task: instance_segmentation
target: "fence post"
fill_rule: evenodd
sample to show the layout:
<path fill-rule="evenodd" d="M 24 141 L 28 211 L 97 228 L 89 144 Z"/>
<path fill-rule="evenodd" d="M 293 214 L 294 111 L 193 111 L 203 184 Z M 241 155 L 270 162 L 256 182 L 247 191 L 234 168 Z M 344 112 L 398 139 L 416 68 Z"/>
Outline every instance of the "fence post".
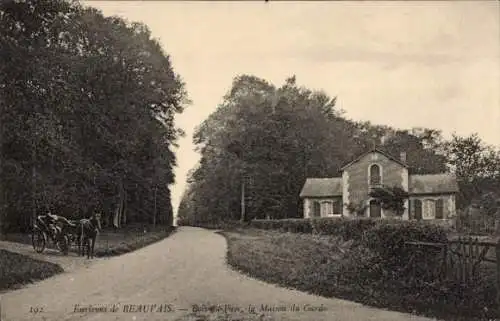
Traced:
<path fill-rule="evenodd" d="M 496 259 L 497 279 L 497 283 L 496 288 L 497 292 L 496 294 L 497 304 L 497 308 L 500 309 L 500 238 L 497 237 L 495 249 L 496 255 Z"/>
<path fill-rule="evenodd" d="M 443 262 L 442 269 L 440 277 L 440 281 L 445 280 L 448 274 L 448 242 L 446 242 L 443 248 Z"/>

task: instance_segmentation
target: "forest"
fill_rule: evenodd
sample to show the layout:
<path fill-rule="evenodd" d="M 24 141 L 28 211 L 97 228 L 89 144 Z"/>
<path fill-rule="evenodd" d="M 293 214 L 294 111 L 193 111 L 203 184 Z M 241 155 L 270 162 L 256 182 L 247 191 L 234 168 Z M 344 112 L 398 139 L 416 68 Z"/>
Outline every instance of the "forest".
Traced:
<path fill-rule="evenodd" d="M 0 1 L 0 231 L 28 230 L 34 215 L 49 211 L 71 218 L 84 217 L 97 210 L 104 212 L 104 226 L 117 218 L 118 225 L 137 222 L 172 225 L 173 215 L 170 189 L 175 180 L 173 169 L 177 166 L 174 148 L 183 131 L 175 125 L 175 117 L 191 104 L 181 76 L 175 72 L 169 56 L 144 24 L 128 22 L 118 17 L 106 17 L 98 10 L 71 0 L 43 0 L 15 1 Z M 299 194 L 306 177 L 336 177 L 340 167 L 361 153 L 375 146 L 393 155 L 406 151 L 412 173 L 455 172 L 460 184 L 459 207 L 464 207 L 476 200 L 493 203 L 499 192 L 500 153 L 497 147 L 486 145 L 477 134 L 445 140 L 440 130 L 425 128 L 400 129 L 350 119 L 336 105 L 336 98 L 324 92 L 300 86 L 293 75 L 279 87 L 253 75 L 238 75 L 219 106 L 196 130 L 193 139 L 202 160 L 192 170 L 178 212 L 181 220 L 196 222 L 236 219 L 240 217 L 241 185 L 245 186 L 246 218 L 290 218 L 302 216 Z"/>
<path fill-rule="evenodd" d="M 58 0 L 39 0 L 35 1 L 0 1 L 0 189 L 0 231 L 27 230 L 33 216 L 48 211 L 71 218 L 81 218 L 94 211 L 103 211 L 105 226 L 116 214 L 118 225 L 133 222 L 151 222 L 156 219 L 159 224 L 171 225 L 173 215 L 169 187 L 174 181 L 173 167 L 177 164 L 173 149 L 182 131 L 173 124 L 175 115 L 181 113 L 189 103 L 182 79 L 173 69 L 169 56 L 152 36 L 148 27 L 140 23 L 130 23 L 119 17 L 106 17 L 97 9 L 82 6 L 78 1 Z"/>
<path fill-rule="evenodd" d="M 450 171 L 455 174 L 459 183 L 460 193 L 457 198 L 457 208 L 463 208 L 475 201 L 479 202 L 490 212 L 500 198 L 500 152 L 498 148 L 487 144 L 476 134 L 464 137 L 453 134 L 451 139 L 445 140 L 440 130 L 428 128 L 399 129 L 346 118 L 346 112 L 336 107 L 336 98 L 322 91 L 309 89 L 299 85 L 295 76 L 290 77 L 279 87 L 253 75 L 241 75 L 235 77 L 231 88 L 224 97 L 223 102 L 196 130 L 193 139 L 201 156 L 199 163 L 189 174 L 188 184 L 180 204 L 178 213 L 181 224 L 200 224 L 240 219 L 242 194 L 241 187 L 245 187 L 245 220 L 270 218 L 275 219 L 302 217 L 302 205 L 298 195 L 307 177 L 335 177 L 340 175 L 339 169 L 354 158 L 374 147 L 396 156 L 406 151 L 410 174 L 430 174 Z"/>

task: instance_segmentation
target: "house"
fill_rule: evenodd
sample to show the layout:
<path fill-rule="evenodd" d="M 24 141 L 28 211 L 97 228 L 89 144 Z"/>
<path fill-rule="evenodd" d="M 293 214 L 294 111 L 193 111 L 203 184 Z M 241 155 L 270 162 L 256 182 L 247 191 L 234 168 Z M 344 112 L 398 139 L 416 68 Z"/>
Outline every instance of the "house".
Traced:
<path fill-rule="evenodd" d="M 401 153 L 400 158 L 396 158 L 378 149 L 372 149 L 341 168 L 342 176 L 330 178 L 307 178 L 299 197 L 303 198 L 304 218 L 317 217 L 328 217 L 355 216 L 381 218 L 395 216 L 390 210 L 383 209 L 380 202 L 370 196 L 370 192 L 373 188 L 398 186 L 408 193 L 408 197 L 404 202 L 405 208 L 401 218 L 405 220 L 412 219 L 446 219 L 454 217 L 456 213 L 455 199 L 458 191 L 457 179 L 449 173 L 422 175 L 409 174 L 406 158 L 406 153 Z M 359 209 L 359 214 L 353 211 L 353 207 Z"/>

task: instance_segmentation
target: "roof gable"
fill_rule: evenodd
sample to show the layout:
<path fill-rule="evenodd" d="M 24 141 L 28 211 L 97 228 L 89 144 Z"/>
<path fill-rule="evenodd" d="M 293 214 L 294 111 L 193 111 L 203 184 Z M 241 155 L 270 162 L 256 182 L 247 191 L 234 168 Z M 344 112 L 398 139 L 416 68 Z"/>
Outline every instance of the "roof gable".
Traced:
<path fill-rule="evenodd" d="M 434 194 L 457 193 L 459 190 L 458 183 L 455 176 L 447 173 L 440 174 L 414 175 L 409 175 L 409 194 Z"/>
<path fill-rule="evenodd" d="M 409 166 L 398 159 L 378 149 L 373 149 L 369 151 L 362 154 L 358 157 L 352 161 L 343 166 L 340 170 L 342 171 L 356 163 L 368 155 L 372 153 L 377 153 L 382 155 L 406 168 Z"/>
<path fill-rule="evenodd" d="M 307 197 L 323 197 L 342 196 L 342 178 L 337 177 L 335 178 L 307 178 L 305 183 L 300 194 L 300 198 Z"/>

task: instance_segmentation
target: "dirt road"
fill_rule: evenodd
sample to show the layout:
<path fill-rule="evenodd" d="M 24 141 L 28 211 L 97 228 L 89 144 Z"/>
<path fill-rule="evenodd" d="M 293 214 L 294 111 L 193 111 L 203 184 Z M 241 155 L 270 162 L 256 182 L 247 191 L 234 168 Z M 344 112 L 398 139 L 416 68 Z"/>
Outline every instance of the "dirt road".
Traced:
<path fill-rule="evenodd" d="M 368 321 L 372 320 L 387 321 L 432 320 L 425 318 L 372 308 L 343 300 L 323 298 L 274 286 L 242 275 L 228 268 L 225 262 L 226 243 L 223 237 L 211 231 L 195 228 L 182 227 L 171 237 L 137 251 L 110 259 L 97 260 L 91 264 L 37 283 L 22 289 L 0 295 L 2 321 L 43 320 L 121 320 L 194 321 L 213 320 L 236 321 L 240 320 L 335 321 Z M 216 308 L 211 311 L 207 310 L 210 305 Z M 74 260 L 86 260 L 75 256 Z"/>

